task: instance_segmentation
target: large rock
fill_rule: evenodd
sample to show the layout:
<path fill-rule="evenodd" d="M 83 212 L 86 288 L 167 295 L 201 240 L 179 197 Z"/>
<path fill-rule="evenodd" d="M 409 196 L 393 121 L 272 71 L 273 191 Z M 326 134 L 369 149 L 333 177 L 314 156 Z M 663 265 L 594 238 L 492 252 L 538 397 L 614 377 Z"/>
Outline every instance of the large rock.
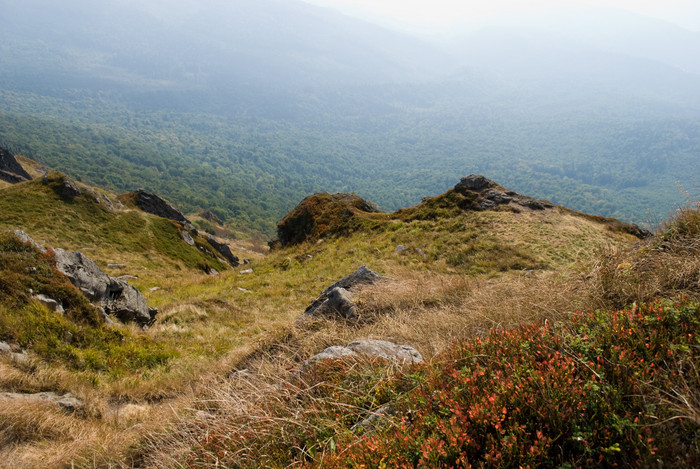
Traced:
<path fill-rule="evenodd" d="M 71 282 L 93 302 L 102 306 L 107 314 L 113 314 L 124 322 L 135 322 L 144 327 L 150 326 L 155 320 L 157 309 L 149 308 L 144 297 L 136 288 L 129 284 L 125 280 L 111 277 L 99 268 L 96 263 L 80 252 L 69 252 L 62 249 L 55 249 L 55 254 L 58 270 L 68 277 Z"/>
<path fill-rule="evenodd" d="M 148 191 L 140 189 L 127 195 L 134 198 L 133 200 L 137 207 L 146 212 L 157 216 L 175 221 L 184 225 L 191 225 L 191 222 L 175 207 L 157 195 Z"/>
<path fill-rule="evenodd" d="M 13 154 L 8 150 L 6 148 L 0 147 L 0 179 L 13 184 L 31 179 L 31 177 L 17 161 Z"/>
<path fill-rule="evenodd" d="M 343 278 L 337 282 L 323 290 L 313 303 L 306 308 L 305 315 L 323 315 L 336 313 L 346 318 L 356 318 L 357 315 L 350 291 L 358 286 L 372 284 L 383 278 L 378 274 L 365 266 L 361 266 L 357 271 Z"/>

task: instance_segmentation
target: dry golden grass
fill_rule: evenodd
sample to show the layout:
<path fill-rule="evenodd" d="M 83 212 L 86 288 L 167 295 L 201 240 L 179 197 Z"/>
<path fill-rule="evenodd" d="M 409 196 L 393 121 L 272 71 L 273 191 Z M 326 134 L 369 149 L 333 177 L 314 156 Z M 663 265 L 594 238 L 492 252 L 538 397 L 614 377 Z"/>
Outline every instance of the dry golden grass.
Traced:
<path fill-rule="evenodd" d="M 160 309 L 157 323 L 147 331 L 131 330 L 136 335 L 177 346 L 182 355 L 165 366 L 118 376 L 68 370 L 39 363 L 20 367 L 0 361 L 0 390 L 29 392 L 48 391 L 71 392 L 89 403 L 87 416 L 66 415 L 47 407 L 26 408 L 24 413 L 1 412 L 5 428 L 17 427 L 16 435 L 0 448 L 0 460 L 13 462 L 12 468 L 57 467 L 179 467 L 183 455 L 198 437 L 224 425 L 233 438 L 258 430 L 259 449 L 241 447 L 241 464 L 253 467 L 265 466 L 264 452 L 273 450 L 274 440 L 263 441 L 273 425 L 303 426 L 312 416 L 295 407 L 282 408 L 283 421 L 275 421 L 286 397 L 298 391 L 294 375 L 303 361 L 330 345 L 343 345 L 357 339 L 377 338 L 414 346 L 429 360 L 458 338 L 538 320 L 557 320 L 586 305 L 590 295 L 579 267 L 595 257 L 597 248 L 629 242 L 628 237 L 607 231 L 593 222 L 558 210 L 548 215 L 536 212 L 517 214 L 489 212 L 446 220 L 404 222 L 394 221 L 395 229 L 323 241 L 265 254 L 261 244 L 237 242 L 234 250 L 240 257 L 252 259 L 253 275 L 240 275 L 243 266 L 212 277 L 173 263 L 149 259 L 149 253 L 134 254 L 94 244 L 88 253 L 101 263 L 126 264 L 126 269 L 107 269 L 111 275 L 135 274 L 140 277 L 132 282 L 144 292 L 150 304 Z M 390 278 L 356 294 L 362 318 L 358 323 L 320 319 L 297 322 L 307 304 L 325 287 L 364 264 Z M 475 249 L 486 247 L 491 257 L 476 258 L 485 274 L 473 275 L 469 263 L 448 263 L 450 254 L 472 240 L 473 236 L 486 237 Z M 548 269 L 499 271 L 513 253 L 526 253 L 534 264 Z M 396 253 L 398 243 L 410 246 L 411 251 Z M 22 437 L 32 431 L 37 439 Z"/>
<path fill-rule="evenodd" d="M 700 290 L 700 214 L 699 205 L 695 208 L 682 209 L 660 229 L 656 236 L 634 246 L 622 246 L 608 249 L 600 255 L 600 259 L 590 273 L 590 303 L 593 307 L 604 308 L 621 308 L 635 302 L 640 303 L 656 298 L 686 296 L 697 298 Z"/>

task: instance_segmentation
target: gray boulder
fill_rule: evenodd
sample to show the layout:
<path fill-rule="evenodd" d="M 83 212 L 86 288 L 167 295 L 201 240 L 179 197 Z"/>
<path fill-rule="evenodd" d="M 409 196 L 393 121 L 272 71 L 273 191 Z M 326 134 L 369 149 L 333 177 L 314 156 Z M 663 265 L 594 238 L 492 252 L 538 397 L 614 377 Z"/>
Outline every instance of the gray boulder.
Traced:
<path fill-rule="evenodd" d="M 110 298 L 111 292 L 112 280 L 110 276 L 100 269 L 96 263 L 80 252 L 71 252 L 58 248 L 54 250 L 58 270 L 68 277 L 71 282 L 93 302 L 102 302 Z"/>
<path fill-rule="evenodd" d="M 388 341 L 380 340 L 361 340 L 350 343 L 346 347 L 357 354 L 373 357 L 379 357 L 393 362 L 406 363 L 420 363 L 424 362 L 422 355 L 414 348 L 408 345 L 398 345 Z"/>
<path fill-rule="evenodd" d="M 193 238 L 189 232 L 185 230 L 182 230 L 181 235 L 183 239 L 187 244 L 191 246 L 195 246 L 195 242 Z"/>
<path fill-rule="evenodd" d="M 111 277 L 99 268 L 96 263 L 80 252 L 69 252 L 62 249 L 55 249 L 55 254 L 58 270 L 68 277 L 71 282 L 93 302 L 104 308 L 106 314 L 113 314 L 123 322 L 135 322 L 144 328 L 150 326 L 155 320 L 157 310 L 148 307 L 144 296 L 135 288 L 122 279 Z"/>
<path fill-rule="evenodd" d="M 362 285 L 367 285 L 375 283 L 382 278 L 379 274 L 369 269 L 365 266 L 361 266 L 358 270 L 347 276 L 323 290 L 319 296 L 305 310 L 305 315 L 318 315 L 331 313 L 335 311 L 345 318 L 353 318 L 357 317 L 356 310 L 349 293 L 352 289 Z"/>
<path fill-rule="evenodd" d="M 324 316 L 339 315 L 347 319 L 356 319 L 358 316 L 355 305 L 352 299 L 352 293 L 344 288 L 336 287 L 331 290 L 326 296 L 326 299 L 310 314 Z"/>

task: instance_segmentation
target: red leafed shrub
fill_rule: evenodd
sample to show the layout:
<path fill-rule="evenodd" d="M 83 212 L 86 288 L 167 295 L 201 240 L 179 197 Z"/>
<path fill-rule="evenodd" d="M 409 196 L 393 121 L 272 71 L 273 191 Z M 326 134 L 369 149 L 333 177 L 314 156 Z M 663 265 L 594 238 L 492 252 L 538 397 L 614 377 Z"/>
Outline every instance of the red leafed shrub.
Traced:
<path fill-rule="evenodd" d="M 341 442 L 331 456 L 316 459 L 315 464 L 325 467 L 572 467 L 658 465 L 696 467 L 700 464 L 699 429 L 700 380 L 697 372 L 700 316 L 698 304 L 665 302 L 614 312 L 599 312 L 575 315 L 570 323 L 535 325 L 510 331 L 493 333 L 484 338 L 463 341 L 433 363 L 420 386 L 398 399 L 396 424 L 354 441 Z"/>

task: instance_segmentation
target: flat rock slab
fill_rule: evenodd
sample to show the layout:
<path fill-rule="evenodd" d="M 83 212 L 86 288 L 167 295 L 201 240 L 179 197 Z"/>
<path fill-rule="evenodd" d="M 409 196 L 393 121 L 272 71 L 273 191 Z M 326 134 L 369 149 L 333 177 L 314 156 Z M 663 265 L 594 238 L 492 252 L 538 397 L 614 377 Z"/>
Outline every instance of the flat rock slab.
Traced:
<path fill-rule="evenodd" d="M 361 340 L 352 342 L 345 346 L 332 346 L 313 356 L 304 363 L 302 370 L 315 363 L 324 360 L 359 355 L 367 357 L 378 357 L 394 363 L 400 364 L 423 363 L 424 360 L 421 354 L 414 348 L 408 345 L 400 345 L 384 340 Z"/>

